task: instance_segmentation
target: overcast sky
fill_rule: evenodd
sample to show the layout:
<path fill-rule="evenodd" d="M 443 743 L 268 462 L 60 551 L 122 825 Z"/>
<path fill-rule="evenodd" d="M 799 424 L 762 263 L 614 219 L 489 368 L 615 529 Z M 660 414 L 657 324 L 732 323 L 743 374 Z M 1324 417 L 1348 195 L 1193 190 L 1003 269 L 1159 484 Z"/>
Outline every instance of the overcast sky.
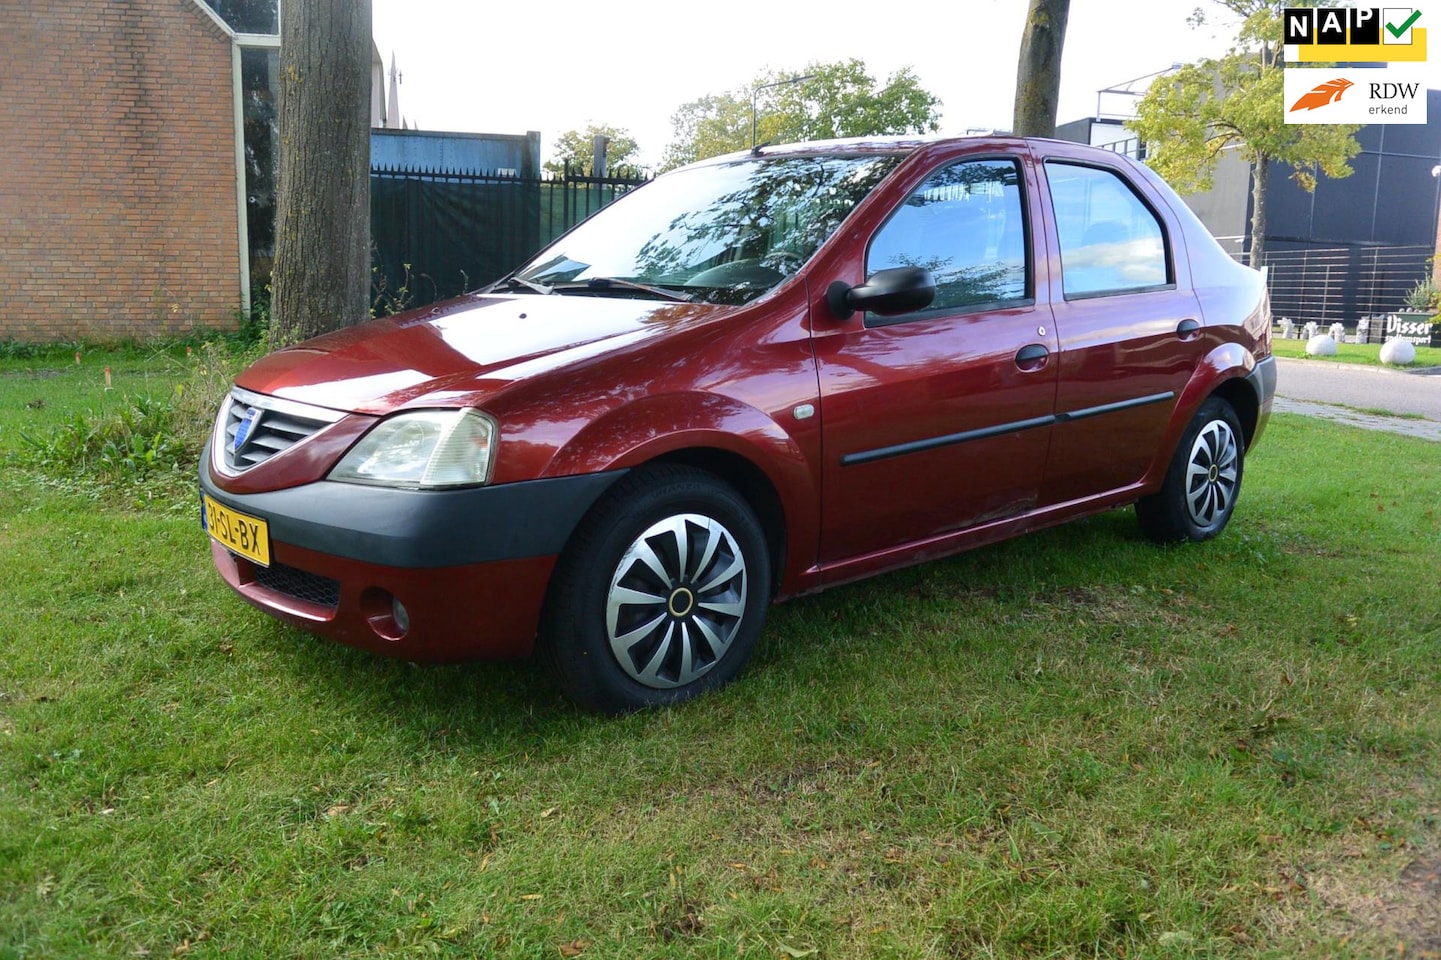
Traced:
<path fill-rule="evenodd" d="M 539 129 L 545 155 L 558 135 L 591 122 L 627 128 L 640 144 L 643 163 L 656 163 L 672 134 L 670 117 L 681 104 L 707 94 L 745 88 L 761 70 L 799 71 L 811 62 L 861 58 L 879 83 L 901 67 L 912 67 L 922 86 L 942 100 L 942 133 L 1009 126 L 1026 0 L 894 0 L 866 5 L 797 3 L 792 0 L 729 0 L 706 4 L 653 0 L 600 4 L 557 0 L 532 4 L 498 4 L 461 0 L 373 0 L 374 37 L 388 68 L 393 54 L 402 73 L 400 112 L 422 129 L 515 134 Z M 1218 4 L 1204 0 L 1072 0 L 1063 61 L 1059 123 L 1097 113 L 1097 91 L 1203 56 L 1224 53 L 1236 27 Z M 1199 30 L 1187 26 L 1187 16 L 1199 5 L 1213 21 Z M 1101 108 L 1110 113 L 1124 109 L 1124 98 L 1107 97 Z"/>

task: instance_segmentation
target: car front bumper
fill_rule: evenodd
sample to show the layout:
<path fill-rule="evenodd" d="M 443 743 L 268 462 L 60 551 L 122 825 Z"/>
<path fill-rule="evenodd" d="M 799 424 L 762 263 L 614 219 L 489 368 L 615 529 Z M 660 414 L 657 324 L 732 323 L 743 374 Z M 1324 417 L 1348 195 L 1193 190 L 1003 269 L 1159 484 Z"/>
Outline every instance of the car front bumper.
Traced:
<path fill-rule="evenodd" d="M 200 467 L 200 491 L 231 510 L 265 520 L 270 532 L 270 565 L 261 566 L 211 540 L 212 558 L 223 579 L 248 603 L 294 626 L 381 654 L 415 661 L 436 662 L 524 657 L 531 651 L 552 568 L 580 518 L 625 470 L 465 489 L 421 491 L 321 481 L 281 490 L 244 494 L 227 492 L 210 469 L 207 455 Z"/>

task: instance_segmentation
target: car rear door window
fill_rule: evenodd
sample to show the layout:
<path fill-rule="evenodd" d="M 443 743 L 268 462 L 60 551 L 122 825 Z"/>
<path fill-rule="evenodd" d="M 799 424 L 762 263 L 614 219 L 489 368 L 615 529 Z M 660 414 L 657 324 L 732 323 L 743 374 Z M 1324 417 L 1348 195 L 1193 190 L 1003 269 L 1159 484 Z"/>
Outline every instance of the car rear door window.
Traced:
<path fill-rule="evenodd" d="M 1067 298 L 1112 295 L 1162 287 L 1170 283 L 1164 230 L 1154 212 L 1117 173 L 1108 169 L 1047 160 L 1046 167 L 1062 261 L 1063 292 Z"/>
<path fill-rule="evenodd" d="M 1029 297 L 1026 232 L 1019 166 L 1013 159 L 961 161 L 936 171 L 901 204 L 873 238 L 867 256 L 867 275 L 891 267 L 920 266 L 932 271 L 938 290 L 932 305 L 923 312 L 896 318 L 868 317 L 868 326 L 942 313 L 990 308 L 1025 300 Z"/>

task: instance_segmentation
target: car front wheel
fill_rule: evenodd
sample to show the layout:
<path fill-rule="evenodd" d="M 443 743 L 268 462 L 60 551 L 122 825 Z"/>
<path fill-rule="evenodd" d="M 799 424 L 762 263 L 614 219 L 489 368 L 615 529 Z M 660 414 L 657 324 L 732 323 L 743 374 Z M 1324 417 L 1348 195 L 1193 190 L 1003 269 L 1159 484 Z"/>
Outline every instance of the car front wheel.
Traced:
<path fill-rule="evenodd" d="M 1241 486 L 1244 456 L 1242 429 L 1233 408 L 1223 399 L 1212 397 L 1202 405 L 1181 438 L 1160 491 L 1138 501 L 1136 508 L 1142 531 L 1157 542 L 1202 541 L 1215 537 L 1227 524 L 1234 510 Z"/>
<path fill-rule="evenodd" d="M 710 473 L 676 464 L 641 468 L 619 482 L 585 518 L 556 566 L 537 644 L 541 662 L 564 694 L 587 708 L 613 713 L 679 702 L 724 685 L 737 675 L 756 643 L 770 598 L 770 560 L 763 531 L 746 501 Z"/>

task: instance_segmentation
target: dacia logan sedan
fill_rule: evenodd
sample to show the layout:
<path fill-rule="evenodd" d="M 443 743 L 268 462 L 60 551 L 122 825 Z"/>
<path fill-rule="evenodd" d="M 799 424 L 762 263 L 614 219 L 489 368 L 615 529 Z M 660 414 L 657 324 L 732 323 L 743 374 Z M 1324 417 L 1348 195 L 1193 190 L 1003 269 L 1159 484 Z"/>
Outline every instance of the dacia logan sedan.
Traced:
<path fill-rule="evenodd" d="M 199 475 L 215 567 L 241 598 L 284 621 L 346 643 L 415 662 L 536 656 L 566 695 L 592 709 L 616 712 L 680 701 L 731 681 L 751 653 L 770 603 L 1133 503 L 1143 531 L 1157 541 L 1206 540 L 1227 526 L 1241 489 L 1244 457 L 1268 421 L 1276 379 L 1264 278 L 1229 258 L 1177 196 L 1147 167 L 1110 151 L 1043 139 L 972 138 L 803 143 L 724 156 L 665 174 L 597 213 L 498 283 L 450 302 L 344 329 L 268 356 L 241 374 L 219 414 Z"/>

